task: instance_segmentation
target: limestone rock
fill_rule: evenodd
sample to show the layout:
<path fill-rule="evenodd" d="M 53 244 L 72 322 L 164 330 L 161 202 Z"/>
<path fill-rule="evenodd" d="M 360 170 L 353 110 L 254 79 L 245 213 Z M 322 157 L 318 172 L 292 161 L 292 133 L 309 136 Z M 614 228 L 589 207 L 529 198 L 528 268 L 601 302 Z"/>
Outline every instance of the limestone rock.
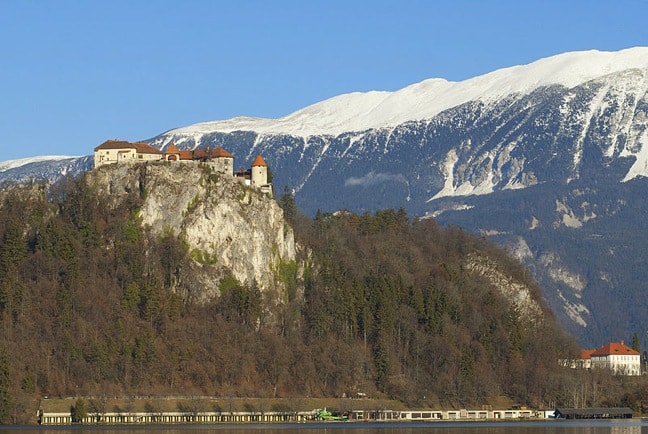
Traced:
<path fill-rule="evenodd" d="M 283 219 L 283 211 L 274 199 L 254 188 L 242 184 L 235 177 L 211 171 L 208 166 L 192 163 L 149 163 L 136 165 L 126 164 L 104 166 L 89 172 L 87 180 L 110 206 L 117 206 L 131 194 L 138 192 L 143 199 L 139 213 L 143 225 L 155 236 L 160 236 L 170 231 L 187 243 L 193 259 L 192 270 L 187 270 L 183 275 L 184 283 L 190 287 L 191 297 L 206 300 L 218 295 L 218 285 L 223 276 L 232 275 L 242 284 L 258 286 L 260 290 L 282 292 L 281 283 L 276 280 L 276 271 L 279 266 L 296 260 L 296 247 L 292 229 Z"/>

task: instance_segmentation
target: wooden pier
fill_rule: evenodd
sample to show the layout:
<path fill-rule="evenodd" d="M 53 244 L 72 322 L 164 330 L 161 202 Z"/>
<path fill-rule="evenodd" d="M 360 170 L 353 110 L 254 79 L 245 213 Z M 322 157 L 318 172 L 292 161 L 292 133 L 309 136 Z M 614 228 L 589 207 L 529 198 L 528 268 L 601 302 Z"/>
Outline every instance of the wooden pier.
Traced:
<path fill-rule="evenodd" d="M 300 423 L 313 420 L 313 412 L 201 412 L 196 413 L 182 412 L 161 412 L 157 413 L 143 412 L 124 413 L 108 412 L 103 414 L 88 414 L 79 424 L 91 425 L 96 424 L 110 425 L 131 424 L 163 425 L 172 424 L 209 424 L 232 423 Z M 73 424 L 71 413 L 53 413 L 39 412 L 38 423 L 42 425 L 68 425 Z"/>
<path fill-rule="evenodd" d="M 88 414 L 78 424 L 94 425 L 98 424 L 107 425 L 135 424 L 160 425 L 180 424 L 265 423 L 305 423 L 317 420 L 317 410 L 293 412 L 194 412 L 108 412 L 101 414 Z M 544 413 L 526 409 L 512 410 L 469 410 L 464 409 L 447 411 L 435 410 L 409 410 L 405 411 L 385 410 L 352 410 L 345 413 L 349 422 L 372 422 L 447 421 L 533 419 L 544 418 Z M 39 411 L 38 418 L 38 423 L 42 425 L 68 425 L 73 424 L 72 413 L 56 413 Z"/>

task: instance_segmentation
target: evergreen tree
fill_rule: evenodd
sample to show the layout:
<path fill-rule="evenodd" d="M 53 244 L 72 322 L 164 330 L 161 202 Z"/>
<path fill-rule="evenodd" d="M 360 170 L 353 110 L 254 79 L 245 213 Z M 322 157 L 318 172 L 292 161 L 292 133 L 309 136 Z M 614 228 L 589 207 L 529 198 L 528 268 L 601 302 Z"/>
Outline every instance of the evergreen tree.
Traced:
<path fill-rule="evenodd" d="M 5 424 L 9 423 L 10 402 L 9 387 L 9 381 L 10 379 L 8 361 L 5 350 L 0 347 L 0 424 Z"/>
<path fill-rule="evenodd" d="M 8 311 L 14 314 L 21 309 L 19 305 L 23 297 L 21 293 L 22 288 L 18 274 L 19 265 L 26 254 L 26 244 L 22 232 L 22 228 L 17 218 L 11 216 L 5 223 L 5 229 L 1 240 L 0 249 L 0 315 L 4 311 Z"/>
<path fill-rule="evenodd" d="M 282 195 L 281 195 L 279 203 L 282 208 L 284 212 L 284 217 L 288 223 L 294 224 L 297 214 L 297 207 L 295 201 L 294 196 L 292 192 L 288 186 L 284 186 L 284 190 Z"/>
<path fill-rule="evenodd" d="M 72 423 L 82 423 L 83 419 L 87 417 L 87 412 L 85 402 L 82 398 L 78 398 L 75 403 L 75 405 L 71 407 L 71 415 Z"/>
<path fill-rule="evenodd" d="M 638 352 L 641 352 L 640 348 L 639 337 L 638 339 L 638 335 L 636 332 L 633 334 L 632 345 L 632 349 Z"/>

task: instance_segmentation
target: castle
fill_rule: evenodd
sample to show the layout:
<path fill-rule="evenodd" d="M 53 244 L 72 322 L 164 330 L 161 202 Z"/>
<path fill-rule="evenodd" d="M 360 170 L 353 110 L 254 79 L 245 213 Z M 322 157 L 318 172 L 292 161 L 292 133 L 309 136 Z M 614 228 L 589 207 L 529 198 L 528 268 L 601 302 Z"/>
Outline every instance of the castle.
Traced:
<path fill-rule="evenodd" d="M 272 195 L 272 185 L 268 179 L 268 167 L 261 155 L 257 155 L 252 164 L 250 169 L 234 172 L 234 156 L 222 148 L 191 150 L 179 150 L 174 143 L 170 144 L 164 152 L 145 143 L 133 143 L 117 140 L 109 140 L 94 148 L 94 169 L 107 164 L 123 163 L 164 161 L 184 163 L 191 162 L 207 163 L 214 171 L 235 177 L 245 184 L 257 188 L 262 192 Z"/>

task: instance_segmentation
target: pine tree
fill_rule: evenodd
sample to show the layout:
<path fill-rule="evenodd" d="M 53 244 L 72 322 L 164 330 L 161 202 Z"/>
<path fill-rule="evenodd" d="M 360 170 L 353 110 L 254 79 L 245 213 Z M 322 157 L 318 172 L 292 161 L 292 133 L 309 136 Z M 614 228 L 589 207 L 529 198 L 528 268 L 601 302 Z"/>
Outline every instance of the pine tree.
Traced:
<path fill-rule="evenodd" d="M 71 417 L 73 423 L 82 423 L 83 419 L 87 417 L 87 412 L 85 402 L 82 398 L 78 398 L 74 406 L 71 407 Z"/>
<path fill-rule="evenodd" d="M 9 385 L 9 379 L 10 381 L 8 361 L 5 350 L 0 347 L 0 425 L 9 423 L 10 404 Z"/>
<path fill-rule="evenodd" d="M 642 352 L 640 350 L 640 345 L 638 335 L 636 332 L 633 334 L 632 345 L 632 349 L 638 352 Z"/>
<path fill-rule="evenodd" d="M 0 314 L 4 311 L 16 312 L 20 309 L 18 305 L 22 299 L 21 292 L 22 287 L 18 273 L 19 264 L 26 255 L 26 244 L 22 232 L 22 227 L 16 218 L 10 217 L 5 224 L 5 230 L 0 242 Z"/>
<path fill-rule="evenodd" d="M 294 224 L 297 214 L 297 208 L 294 196 L 291 190 L 285 185 L 284 191 L 279 201 L 280 205 L 284 212 L 284 217 L 288 223 Z"/>

